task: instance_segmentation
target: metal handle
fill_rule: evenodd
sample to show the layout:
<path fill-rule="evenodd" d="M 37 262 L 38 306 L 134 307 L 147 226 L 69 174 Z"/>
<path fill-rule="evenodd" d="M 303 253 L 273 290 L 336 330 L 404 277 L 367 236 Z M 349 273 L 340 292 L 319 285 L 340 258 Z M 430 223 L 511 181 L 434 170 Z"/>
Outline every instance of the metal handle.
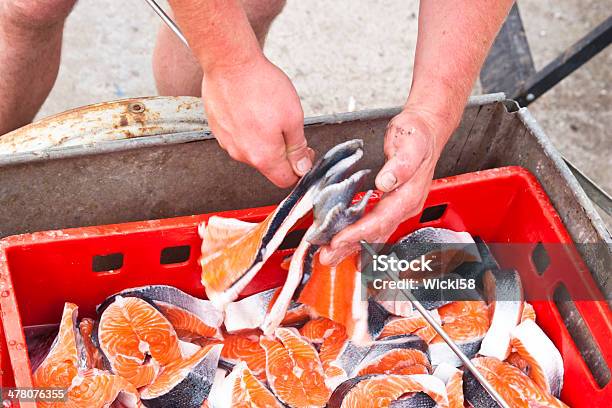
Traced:
<path fill-rule="evenodd" d="M 162 20 L 187 47 L 189 47 L 187 40 L 178 26 L 170 16 L 157 4 L 155 0 L 145 0 L 146 2 L 155 12 Z"/>

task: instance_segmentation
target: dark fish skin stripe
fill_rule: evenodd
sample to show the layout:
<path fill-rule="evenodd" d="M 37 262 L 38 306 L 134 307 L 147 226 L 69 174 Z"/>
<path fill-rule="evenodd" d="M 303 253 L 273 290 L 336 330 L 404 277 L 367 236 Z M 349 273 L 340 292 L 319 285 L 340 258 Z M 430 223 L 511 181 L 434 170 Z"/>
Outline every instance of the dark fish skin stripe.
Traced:
<path fill-rule="evenodd" d="M 303 264 L 303 274 L 301 282 L 294 294 L 293 299 L 296 300 L 298 299 L 303 289 L 305 284 L 307 283 L 310 278 L 312 274 L 312 269 L 314 256 L 320 247 L 319 245 L 310 245 L 305 254 Z"/>
<path fill-rule="evenodd" d="M 409 398 L 392 401 L 389 407 L 392 408 L 432 408 L 437 406 L 437 403 L 427 394 L 423 392 L 418 392 L 413 396 Z"/>
<path fill-rule="evenodd" d="M 375 339 L 381 333 L 388 318 L 390 314 L 386 309 L 375 300 L 372 298 L 368 298 L 368 331 L 371 336 Z"/>
<path fill-rule="evenodd" d="M 360 139 L 356 139 L 337 146 L 329 151 L 313 165 L 312 169 L 308 173 L 302 177 L 287 198 L 281 202 L 267 232 L 264 236 L 258 257 L 261 258 L 261 249 L 265 248 L 272 238 L 291 210 L 306 192 L 326 174 L 329 169 L 330 169 L 341 160 L 346 158 L 353 154 L 364 145 Z"/>
<path fill-rule="evenodd" d="M 472 373 L 465 369 L 463 376 L 463 389 L 465 401 L 475 407 L 482 408 L 501 408 L 490 396 L 487 392 L 477 380 Z"/>

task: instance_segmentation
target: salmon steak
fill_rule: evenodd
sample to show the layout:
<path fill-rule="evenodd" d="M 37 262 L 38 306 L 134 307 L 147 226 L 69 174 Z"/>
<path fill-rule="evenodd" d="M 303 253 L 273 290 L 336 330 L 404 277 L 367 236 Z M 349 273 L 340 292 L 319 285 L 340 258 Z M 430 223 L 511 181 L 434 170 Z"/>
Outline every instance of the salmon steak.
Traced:
<path fill-rule="evenodd" d="M 169 364 L 182 358 L 178 337 L 171 323 L 151 304 L 139 298 L 116 296 L 112 304 L 107 307 L 101 315 L 98 330 L 98 336 L 101 350 L 110 363 L 113 372 L 125 378 L 138 388 L 152 383 L 159 373 L 162 366 Z"/>
<path fill-rule="evenodd" d="M 240 362 L 234 368 L 230 374 L 222 380 L 219 390 L 212 392 L 209 401 L 211 406 L 217 408 L 282 408 L 283 406 L 269 389 L 252 373 L 244 362 Z"/>
<path fill-rule="evenodd" d="M 564 370 L 562 357 L 558 350 L 552 342 L 535 322 L 530 319 L 526 319 L 512 330 L 511 335 L 511 345 L 516 354 L 516 359 L 523 360 L 518 365 L 522 366 L 525 372 L 533 381 L 537 385 L 543 390 L 557 397 L 559 396 L 563 385 L 563 378 Z"/>
<path fill-rule="evenodd" d="M 456 301 L 443 306 L 438 309 L 438 313 L 442 322 L 442 328 L 455 342 L 463 352 L 470 358 L 474 357 L 480 349 L 483 339 L 489 331 L 490 325 L 488 307 L 484 301 Z M 432 361 L 432 365 L 436 366 L 442 363 L 449 363 L 459 368 L 463 363 L 440 336 L 436 336 L 431 342 L 429 348 Z"/>
<path fill-rule="evenodd" d="M 389 407 L 396 406 L 416 408 L 426 406 L 444 408 L 448 408 L 448 399 L 444 383 L 438 378 L 431 375 L 416 374 L 412 375 L 369 375 L 352 378 L 341 384 L 334 392 L 330 399 L 328 407 L 333 408 Z M 426 394 L 423 399 L 422 394 Z"/>
<path fill-rule="evenodd" d="M 543 390 L 518 368 L 512 365 L 492 357 L 479 357 L 471 360 L 478 370 L 508 404 L 514 408 L 549 407 L 568 407 L 557 399 L 551 394 Z M 498 407 L 497 403 L 493 400 L 471 373 L 467 370 L 464 374 L 464 395 L 466 402 L 475 407 Z"/>
<path fill-rule="evenodd" d="M 324 371 L 316 349 L 293 328 L 277 328 L 274 338 L 261 337 L 260 343 L 266 353 L 266 375 L 270 386 L 278 398 L 284 403 L 294 407 L 325 407 L 332 391 L 326 386 Z"/>

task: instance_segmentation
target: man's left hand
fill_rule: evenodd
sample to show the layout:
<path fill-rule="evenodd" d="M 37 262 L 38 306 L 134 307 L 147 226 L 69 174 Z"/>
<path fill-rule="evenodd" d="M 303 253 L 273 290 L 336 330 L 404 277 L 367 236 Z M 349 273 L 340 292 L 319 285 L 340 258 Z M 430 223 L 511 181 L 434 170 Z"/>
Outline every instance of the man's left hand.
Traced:
<path fill-rule="evenodd" d="M 387 161 L 376 177 L 376 187 L 385 193 L 379 203 L 359 221 L 343 230 L 334 237 L 330 245 L 323 247 L 320 256 L 321 263 L 335 264 L 351 253 L 359 250 L 360 240 L 371 242 L 385 242 L 401 222 L 419 213 L 423 206 L 429 191 L 435 167 L 444 145 L 454 127 L 446 124 L 444 120 L 426 112 L 405 108 L 402 112 L 393 118 L 388 125 L 385 136 L 384 149 Z"/>

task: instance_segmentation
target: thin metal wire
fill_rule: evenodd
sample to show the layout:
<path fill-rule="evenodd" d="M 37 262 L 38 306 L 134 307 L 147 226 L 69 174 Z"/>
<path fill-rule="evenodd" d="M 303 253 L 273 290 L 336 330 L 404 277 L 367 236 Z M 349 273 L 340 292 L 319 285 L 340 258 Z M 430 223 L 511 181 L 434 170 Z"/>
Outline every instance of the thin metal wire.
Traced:
<path fill-rule="evenodd" d="M 457 345 L 451 337 L 446 333 L 442 327 L 422 305 L 409 290 L 402 290 L 402 293 L 405 294 L 417 310 L 423 317 L 434 329 L 437 333 L 448 345 L 451 349 L 461 360 L 465 366 L 473 375 L 494 400 L 503 408 L 510 408 L 510 406 L 492 386 Z M 361 244 L 368 252 L 372 256 L 378 255 L 374 249 L 366 242 L 362 240 Z"/>
<path fill-rule="evenodd" d="M 155 0 L 144 0 L 155 12 L 162 20 L 187 47 L 189 47 L 187 40 L 178 26 L 174 21 L 159 5 Z"/>

